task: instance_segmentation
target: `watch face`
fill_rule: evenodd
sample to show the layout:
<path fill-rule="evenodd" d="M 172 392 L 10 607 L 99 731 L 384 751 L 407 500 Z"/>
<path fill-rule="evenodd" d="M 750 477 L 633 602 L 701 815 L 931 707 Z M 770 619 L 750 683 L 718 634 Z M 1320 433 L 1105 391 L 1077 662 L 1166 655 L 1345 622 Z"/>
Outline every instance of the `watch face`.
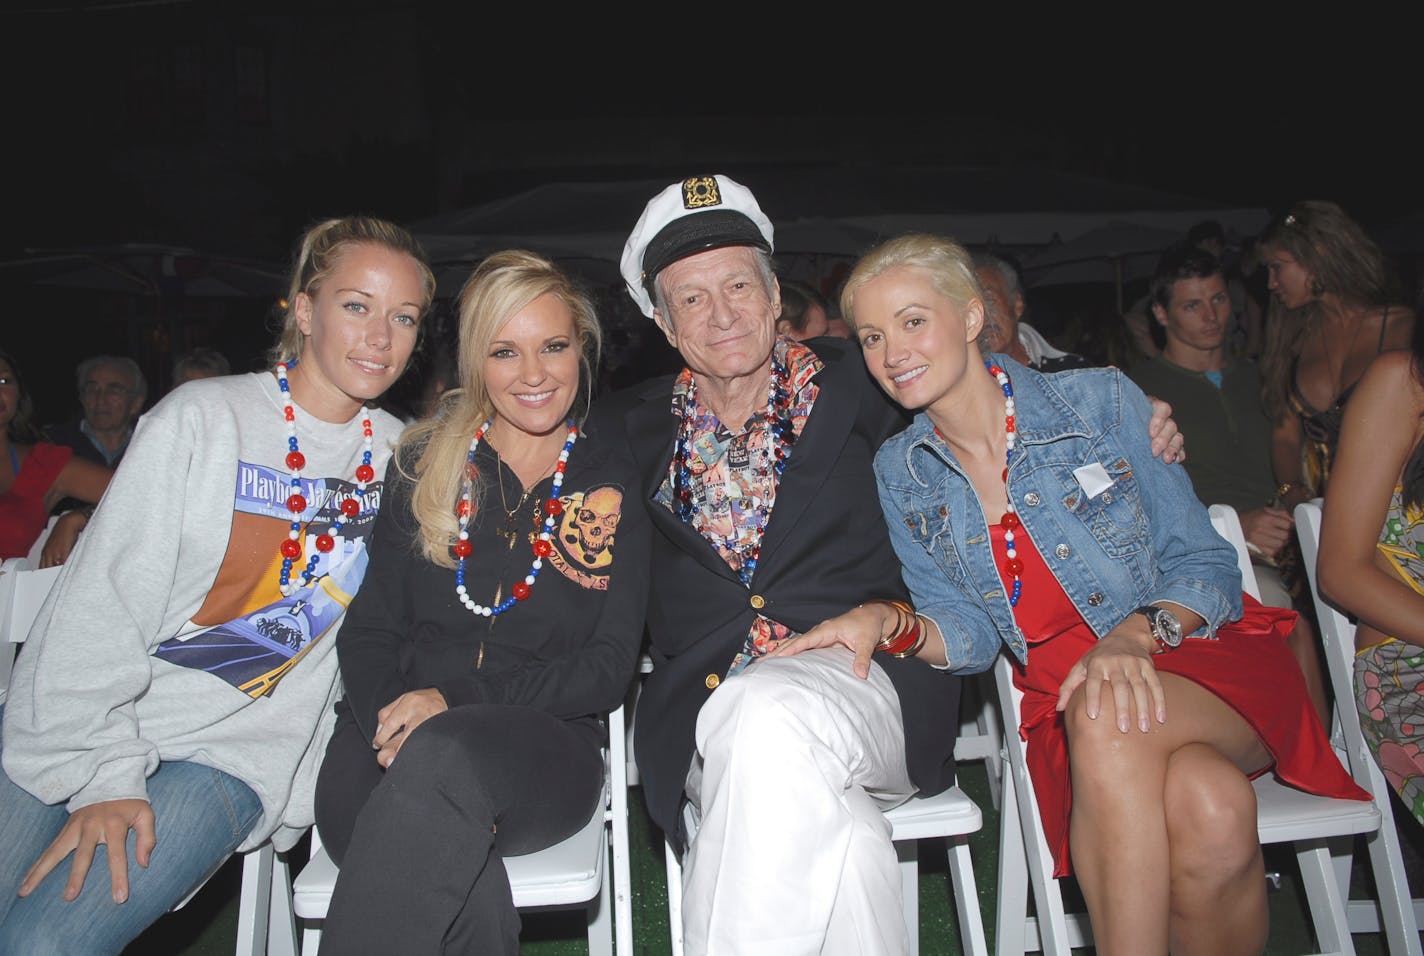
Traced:
<path fill-rule="evenodd" d="M 1164 609 L 1159 608 L 1152 621 L 1154 633 L 1162 642 L 1171 647 L 1178 647 L 1183 639 L 1181 624 L 1174 614 Z"/>

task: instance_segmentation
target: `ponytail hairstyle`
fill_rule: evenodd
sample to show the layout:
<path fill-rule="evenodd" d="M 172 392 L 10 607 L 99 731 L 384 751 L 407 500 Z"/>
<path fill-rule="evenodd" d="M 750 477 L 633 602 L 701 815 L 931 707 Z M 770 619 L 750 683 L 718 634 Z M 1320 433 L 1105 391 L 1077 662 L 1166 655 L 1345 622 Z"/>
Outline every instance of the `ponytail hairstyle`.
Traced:
<path fill-rule="evenodd" d="M 336 268 L 343 254 L 353 245 L 370 244 L 412 257 L 420 268 L 424 293 L 422 312 L 428 309 L 435 293 L 435 278 L 422 247 L 409 231 L 389 221 L 365 216 L 350 216 L 325 220 L 309 228 L 303 235 L 294 256 L 278 340 L 269 353 L 270 364 L 291 363 L 300 359 L 305 338 L 298 327 L 295 310 L 298 294 L 305 293 L 310 297 Z"/>

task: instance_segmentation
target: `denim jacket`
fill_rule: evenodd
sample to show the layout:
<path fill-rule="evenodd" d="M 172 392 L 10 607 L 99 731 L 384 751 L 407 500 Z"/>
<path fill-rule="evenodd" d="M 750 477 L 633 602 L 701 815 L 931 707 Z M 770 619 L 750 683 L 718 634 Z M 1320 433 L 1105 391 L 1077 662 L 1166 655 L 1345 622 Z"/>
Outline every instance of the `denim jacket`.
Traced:
<path fill-rule="evenodd" d="M 1219 626 L 1242 615 L 1241 580 L 1233 547 L 1216 532 L 1182 465 L 1168 465 L 1152 456 L 1147 428 L 1151 410 L 1145 395 L 1117 369 L 1083 369 L 1043 375 L 998 354 L 993 360 L 1010 375 L 1015 397 L 1017 444 L 1009 470 L 1008 489 L 1029 538 L 1088 625 L 1100 639 L 1141 605 L 1168 600 L 1198 613 L 1207 623 L 1194 637 L 1211 637 Z M 876 455 L 875 468 L 882 508 L 916 608 L 937 623 L 945 641 L 950 671 L 972 674 L 989 669 L 1004 642 L 1022 662 L 1028 653 L 1023 633 L 1017 626 L 997 569 L 1004 555 L 992 553 L 987 516 L 949 447 L 937 437 L 928 416 L 921 413 L 906 430 L 886 441 Z"/>

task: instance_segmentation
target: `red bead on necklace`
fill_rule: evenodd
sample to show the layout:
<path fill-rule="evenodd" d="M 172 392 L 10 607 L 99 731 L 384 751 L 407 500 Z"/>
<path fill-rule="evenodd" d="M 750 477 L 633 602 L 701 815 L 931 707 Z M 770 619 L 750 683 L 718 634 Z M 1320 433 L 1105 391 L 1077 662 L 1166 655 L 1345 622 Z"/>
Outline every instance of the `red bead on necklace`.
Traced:
<path fill-rule="evenodd" d="M 315 578 L 319 555 L 332 552 L 336 546 L 336 537 L 346 521 L 361 515 L 366 487 L 376 477 L 372 462 L 373 432 L 369 412 L 363 404 L 360 415 L 363 435 L 362 463 L 355 468 L 356 488 L 354 494 L 343 499 L 338 506 L 338 512 L 326 531 L 316 537 L 312 554 L 300 574 L 301 584 L 291 581 L 291 570 L 304 551 L 301 540 L 303 528 L 300 519 L 307 509 L 309 503 L 300 492 L 302 471 L 307 461 L 299 448 L 295 427 L 295 408 L 290 396 L 288 371 L 292 363 L 277 363 L 276 373 L 284 404 L 283 412 L 288 431 L 288 453 L 284 461 L 291 474 L 290 485 L 292 492 L 284 503 L 293 516 L 288 537 L 281 543 L 279 550 L 283 560 L 279 576 L 279 586 L 283 596 L 290 596 Z"/>
<path fill-rule="evenodd" d="M 456 505 L 458 536 L 452 547 L 457 563 L 455 577 L 457 597 L 464 606 L 477 616 L 497 617 L 528 598 L 543 566 L 543 561 L 553 553 L 551 541 L 558 518 L 563 510 L 560 494 L 569 456 L 578 436 L 578 428 L 571 419 L 567 424 L 567 437 L 555 464 L 551 491 L 541 510 L 544 516 L 542 529 L 531 545 L 535 556 L 528 574 L 511 586 L 511 596 L 489 606 L 481 605 L 468 594 L 465 579 L 466 561 L 474 551 L 469 538 L 468 525 L 475 512 L 473 478 L 477 448 L 492 423 L 488 419 L 474 434 L 467 453 L 465 475 L 461 496 Z"/>

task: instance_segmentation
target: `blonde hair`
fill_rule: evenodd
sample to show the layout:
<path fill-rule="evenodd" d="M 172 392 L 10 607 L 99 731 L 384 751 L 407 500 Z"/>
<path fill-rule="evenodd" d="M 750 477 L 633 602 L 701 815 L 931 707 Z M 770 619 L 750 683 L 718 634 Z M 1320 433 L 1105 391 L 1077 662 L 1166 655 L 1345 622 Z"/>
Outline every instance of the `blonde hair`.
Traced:
<path fill-rule="evenodd" d="M 300 358 L 305 339 L 296 322 L 296 304 L 299 293 L 312 295 L 335 269 L 349 245 L 370 244 L 411 256 L 419 266 L 423 288 L 422 313 L 428 309 L 434 297 L 436 285 L 435 278 L 422 247 L 409 231 L 389 221 L 365 216 L 349 216 L 325 220 L 311 227 L 303 234 L 294 255 L 279 336 L 269 355 L 270 362 L 292 362 Z"/>
<path fill-rule="evenodd" d="M 513 316 L 542 295 L 553 295 L 571 310 L 578 344 L 582 393 L 570 415 L 580 421 L 590 399 L 602 337 L 592 300 L 550 260 L 522 249 L 495 253 L 482 261 L 464 284 L 458 299 L 458 387 L 444 393 L 435 416 L 412 424 L 402 434 L 394 460 L 404 475 L 415 480 L 411 503 L 412 512 L 419 525 L 423 556 L 438 566 L 453 568 L 456 562 L 449 551 L 459 533 L 454 508 L 462 487 L 469 444 L 476 429 L 492 416 L 494 409 L 484 378 L 484 366 L 491 342 Z"/>
<path fill-rule="evenodd" d="M 841 314 L 851 327 L 855 329 L 854 297 L 858 289 L 892 268 L 915 267 L 924 269 L 929 273 L 933 287 L 962 310 L 972 300 L 983 301 L 983 293 L 977 280 L 971 254 L 962 246 L 949 238 L 921 233 L 912 233 L 889 240 L 873 248 L 859 259 L 845 283 L 840 296 Z"/>

